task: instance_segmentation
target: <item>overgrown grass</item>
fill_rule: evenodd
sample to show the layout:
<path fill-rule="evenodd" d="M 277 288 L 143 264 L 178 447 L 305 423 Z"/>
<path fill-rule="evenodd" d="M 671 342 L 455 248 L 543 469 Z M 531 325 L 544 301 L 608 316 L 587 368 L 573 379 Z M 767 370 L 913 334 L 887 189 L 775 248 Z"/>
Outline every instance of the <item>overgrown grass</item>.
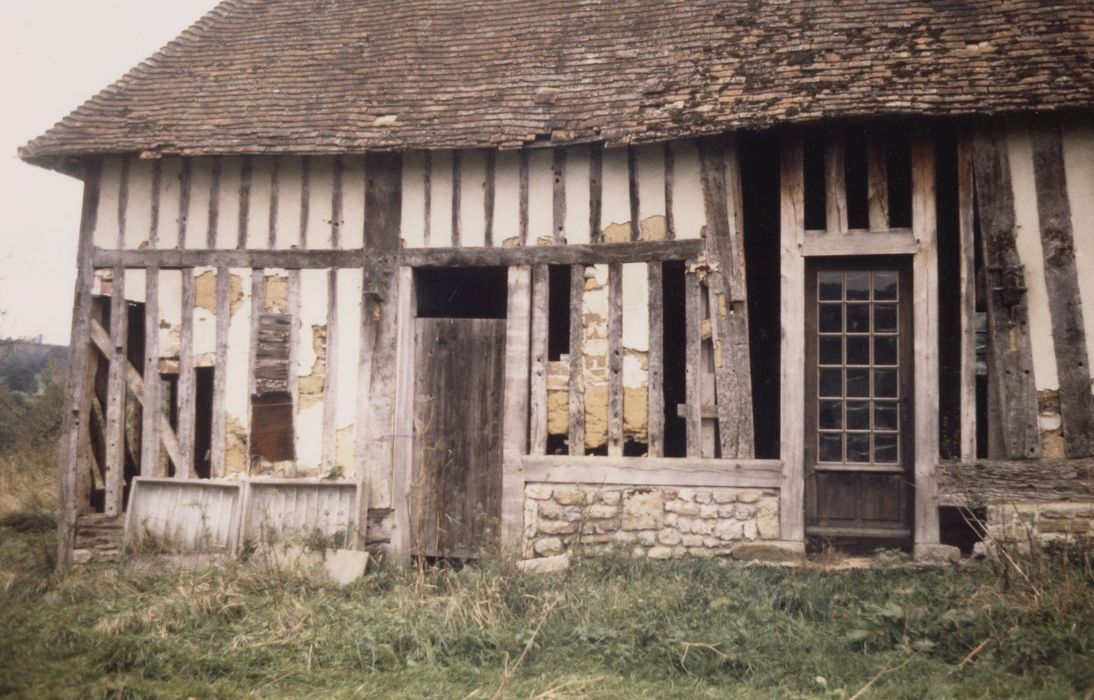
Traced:
<path fill-rule="evenodd" d="M 349 588 L 321 585 L 255 561 L 199 572 L 90 567 L 46 586 L 19 582 L 44 573 L 28 552 L 52 545 L 52 532 L 17 532 L 1 530 L 0 567 L 31 566 L 0 601 L 0 692 L 25 697 L 495 697 L 730 697 L 851 697 L 874 679 L 867 697 L 1084 697 L 1094 688 L 1094 613 L 1089 562 L 1047 565 L 1036 587 L 1011 579 L 1005 591 L 998 572 L 985 565 L 965 570 L 910 571 L 906 569 L 831 571 L 748 568 L 711 561 L 651 562 L 585 560 L 568 573 L 545 576 L 522 575 L 497 562 L 417 574 L 380 567 Z"/>

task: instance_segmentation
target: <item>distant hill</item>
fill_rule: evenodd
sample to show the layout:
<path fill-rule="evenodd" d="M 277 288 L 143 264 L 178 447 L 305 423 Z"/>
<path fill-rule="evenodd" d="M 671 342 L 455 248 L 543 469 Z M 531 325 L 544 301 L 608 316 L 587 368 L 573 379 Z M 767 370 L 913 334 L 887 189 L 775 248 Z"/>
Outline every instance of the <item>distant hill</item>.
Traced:
<path fill-rule="evenodd" d="M 50 345 L 32 341 L 4 339 L 0 339 L 0 383 L 12 391 L 35 393 L 41 388 L 38 379 L 41 373 L 53 363 L 57 370 L 63 369 L 67 361 L 68 348 L 64 346 Z"/>

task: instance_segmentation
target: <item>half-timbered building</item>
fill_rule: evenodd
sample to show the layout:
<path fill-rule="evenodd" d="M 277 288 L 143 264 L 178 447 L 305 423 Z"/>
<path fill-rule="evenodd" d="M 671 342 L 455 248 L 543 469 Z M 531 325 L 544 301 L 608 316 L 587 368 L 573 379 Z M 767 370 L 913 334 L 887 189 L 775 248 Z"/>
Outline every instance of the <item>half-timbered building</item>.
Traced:
<path fill-rule="evenodd" d="M 1094 9 L 1088 2 L 871 0 L 477 2 L 421 0 L 226 0 L 159 52 L 20 151 L 22 159 L 84 180 L 61 468 L 61 564 L 117 525 L 183 547 L 236 551 L 268 538 L 321 534 L 344 548 L 384 547 L 392 557 L 555 556 L 577 547 L 655 558 L 750 553 L 800 555 L 810 540 L 897 545 L 931 556 L 964 535 L 956 508 L 967 508 L 1003 534 L 1026 522 L 1046 538 L 1092 530 L 1094 242 Z"/>

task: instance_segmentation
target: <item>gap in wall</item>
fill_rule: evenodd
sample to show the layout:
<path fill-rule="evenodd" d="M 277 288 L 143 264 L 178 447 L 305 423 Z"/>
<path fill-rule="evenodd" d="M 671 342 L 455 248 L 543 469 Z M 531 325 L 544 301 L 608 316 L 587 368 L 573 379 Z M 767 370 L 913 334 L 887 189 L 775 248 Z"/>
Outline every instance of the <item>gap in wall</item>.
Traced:
<path fill-rule="evenodd" d="M 414 278 L 417 301 L 417 318 L 505 318 L 507 309 L 508 271 L 506 267 L 427 267 L 414 269 Z"/>

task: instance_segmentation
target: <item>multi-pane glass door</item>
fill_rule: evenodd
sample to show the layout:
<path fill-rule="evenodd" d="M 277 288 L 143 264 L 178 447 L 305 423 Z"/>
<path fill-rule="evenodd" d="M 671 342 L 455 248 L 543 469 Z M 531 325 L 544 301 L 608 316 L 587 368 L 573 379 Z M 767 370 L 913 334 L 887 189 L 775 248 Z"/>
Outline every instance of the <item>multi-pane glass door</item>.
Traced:
<path fill-rule="evenodd" d="M 911 286 L 908 265 L 903 259 L 813 259 L 807 267 L 806 330 L 806 487 L 807 521 L 812 535 L 903 539 L 909 534 L 912 462 L 910 401 L 912 386 Z"/>

